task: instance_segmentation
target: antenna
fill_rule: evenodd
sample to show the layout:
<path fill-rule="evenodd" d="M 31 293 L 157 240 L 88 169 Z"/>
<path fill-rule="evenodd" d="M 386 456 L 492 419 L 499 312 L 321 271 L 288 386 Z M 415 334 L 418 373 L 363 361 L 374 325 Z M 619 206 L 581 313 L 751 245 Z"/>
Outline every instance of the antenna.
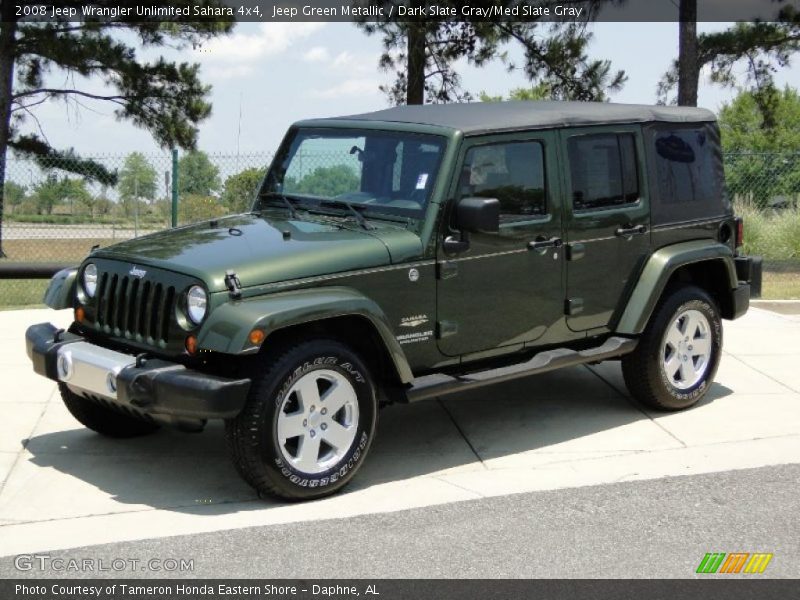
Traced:
<path fill-rule="evenodd" d="M 237 136 L 236 145 L 236 155 L 235 166 L 237 173 L 239 169 L 240 138 L 241 132 L 242 110 L 242 92 L 240 91 L 239 113 L 238 122 Z"/>

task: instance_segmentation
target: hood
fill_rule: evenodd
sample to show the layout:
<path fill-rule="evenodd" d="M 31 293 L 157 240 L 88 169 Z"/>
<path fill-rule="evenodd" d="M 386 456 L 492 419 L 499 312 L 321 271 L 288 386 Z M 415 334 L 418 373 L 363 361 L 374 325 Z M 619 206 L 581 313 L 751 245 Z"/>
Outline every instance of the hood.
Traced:
<path fill-rule="evenodd" d="M 265 213 L 232 216 L 167 230 L 119 243 L 96 251 L 94 256 L 161 268 L 194 276 L 204 281 L 212 292 L 226 290 L 224 279 L 227 271 L 235 271 L 243 287 L 279 282 L 359 269 L 382 266 L 419 257 L 422 251 L 420 238 L 403 227 L 383 222 L 370 222 L 376 229 L 362 230 L 316 220 L 289 220 Z"/>

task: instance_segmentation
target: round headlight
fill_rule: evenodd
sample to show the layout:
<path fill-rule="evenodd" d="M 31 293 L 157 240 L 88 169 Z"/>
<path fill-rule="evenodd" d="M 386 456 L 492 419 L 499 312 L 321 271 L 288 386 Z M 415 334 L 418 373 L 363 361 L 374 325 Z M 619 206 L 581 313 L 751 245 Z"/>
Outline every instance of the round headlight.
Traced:
<path fill-rule="evenodd" d="M 97 268 L 95 264 L 89 263 L 84 269 L 82 282 L 85 293 L 90 297 L 94 297 L 97 289 Z"/>
<path fill-rule="evenodd" d="M 187 314 L 190 320 L 195 324 L 200 324 L 206 315 L 207 309 L 207 295 L 203 288 L 199 286 L 192 286 L 187 293 Z"/>

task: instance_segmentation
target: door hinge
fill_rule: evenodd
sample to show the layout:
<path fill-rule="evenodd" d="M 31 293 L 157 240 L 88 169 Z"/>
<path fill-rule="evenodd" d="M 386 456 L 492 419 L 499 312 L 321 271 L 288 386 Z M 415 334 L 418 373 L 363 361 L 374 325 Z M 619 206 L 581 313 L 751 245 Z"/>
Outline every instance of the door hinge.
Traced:
<path fill-rule="evenodd" d="M 458 275 L 458 263 L 451 261 L 444 261 L 437 264 L 437 278 L 441 280 L 451 279 Z"/>
<path fill-rule="evenodd" d="M 566 257 L 568 261 L 573 261 L 578 260 L 584 257 L 585 253 L 585 245 L 582 243 L 573 243 L 566 246 Z"/>
<path fill-rule="evenodd" d="M 441 339 L 455 335 L 458 333 L 458 324 L 454 322 L 450 321 L 438 321 L 437 324 L 437 338 Z"/>
<path fill-rule="evenodd" d="M 230 297 L 234 299 L 239 299 L 242 295 L 242 288 L 241 283 L 237 275 L 234 271 L 226 271 L 224 282 L 229 292 Z"/>
<path fill-rule="evenodd" d="M 583 311 L 584 305 L 584 300 L 581 298 L 568 298 L 565 302 L 565 314 L 571 316 L 577 315 Z"/>

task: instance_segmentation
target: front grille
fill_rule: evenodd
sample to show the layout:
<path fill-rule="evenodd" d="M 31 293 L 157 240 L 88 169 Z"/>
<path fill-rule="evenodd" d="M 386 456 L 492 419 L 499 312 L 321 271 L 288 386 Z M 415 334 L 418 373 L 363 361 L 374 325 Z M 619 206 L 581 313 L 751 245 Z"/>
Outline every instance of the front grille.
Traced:
<path fill-rule="evenodd" d="M 100 272 L 99 277 L 99 284 L 97 296 L 96 325 L 104 332 L 119 337 L 124 337 L 150 344 L 168 343 L 171 316 L 174 312 L 176 298 L 175 287 L 161 283 L 110 272 Z"/>

